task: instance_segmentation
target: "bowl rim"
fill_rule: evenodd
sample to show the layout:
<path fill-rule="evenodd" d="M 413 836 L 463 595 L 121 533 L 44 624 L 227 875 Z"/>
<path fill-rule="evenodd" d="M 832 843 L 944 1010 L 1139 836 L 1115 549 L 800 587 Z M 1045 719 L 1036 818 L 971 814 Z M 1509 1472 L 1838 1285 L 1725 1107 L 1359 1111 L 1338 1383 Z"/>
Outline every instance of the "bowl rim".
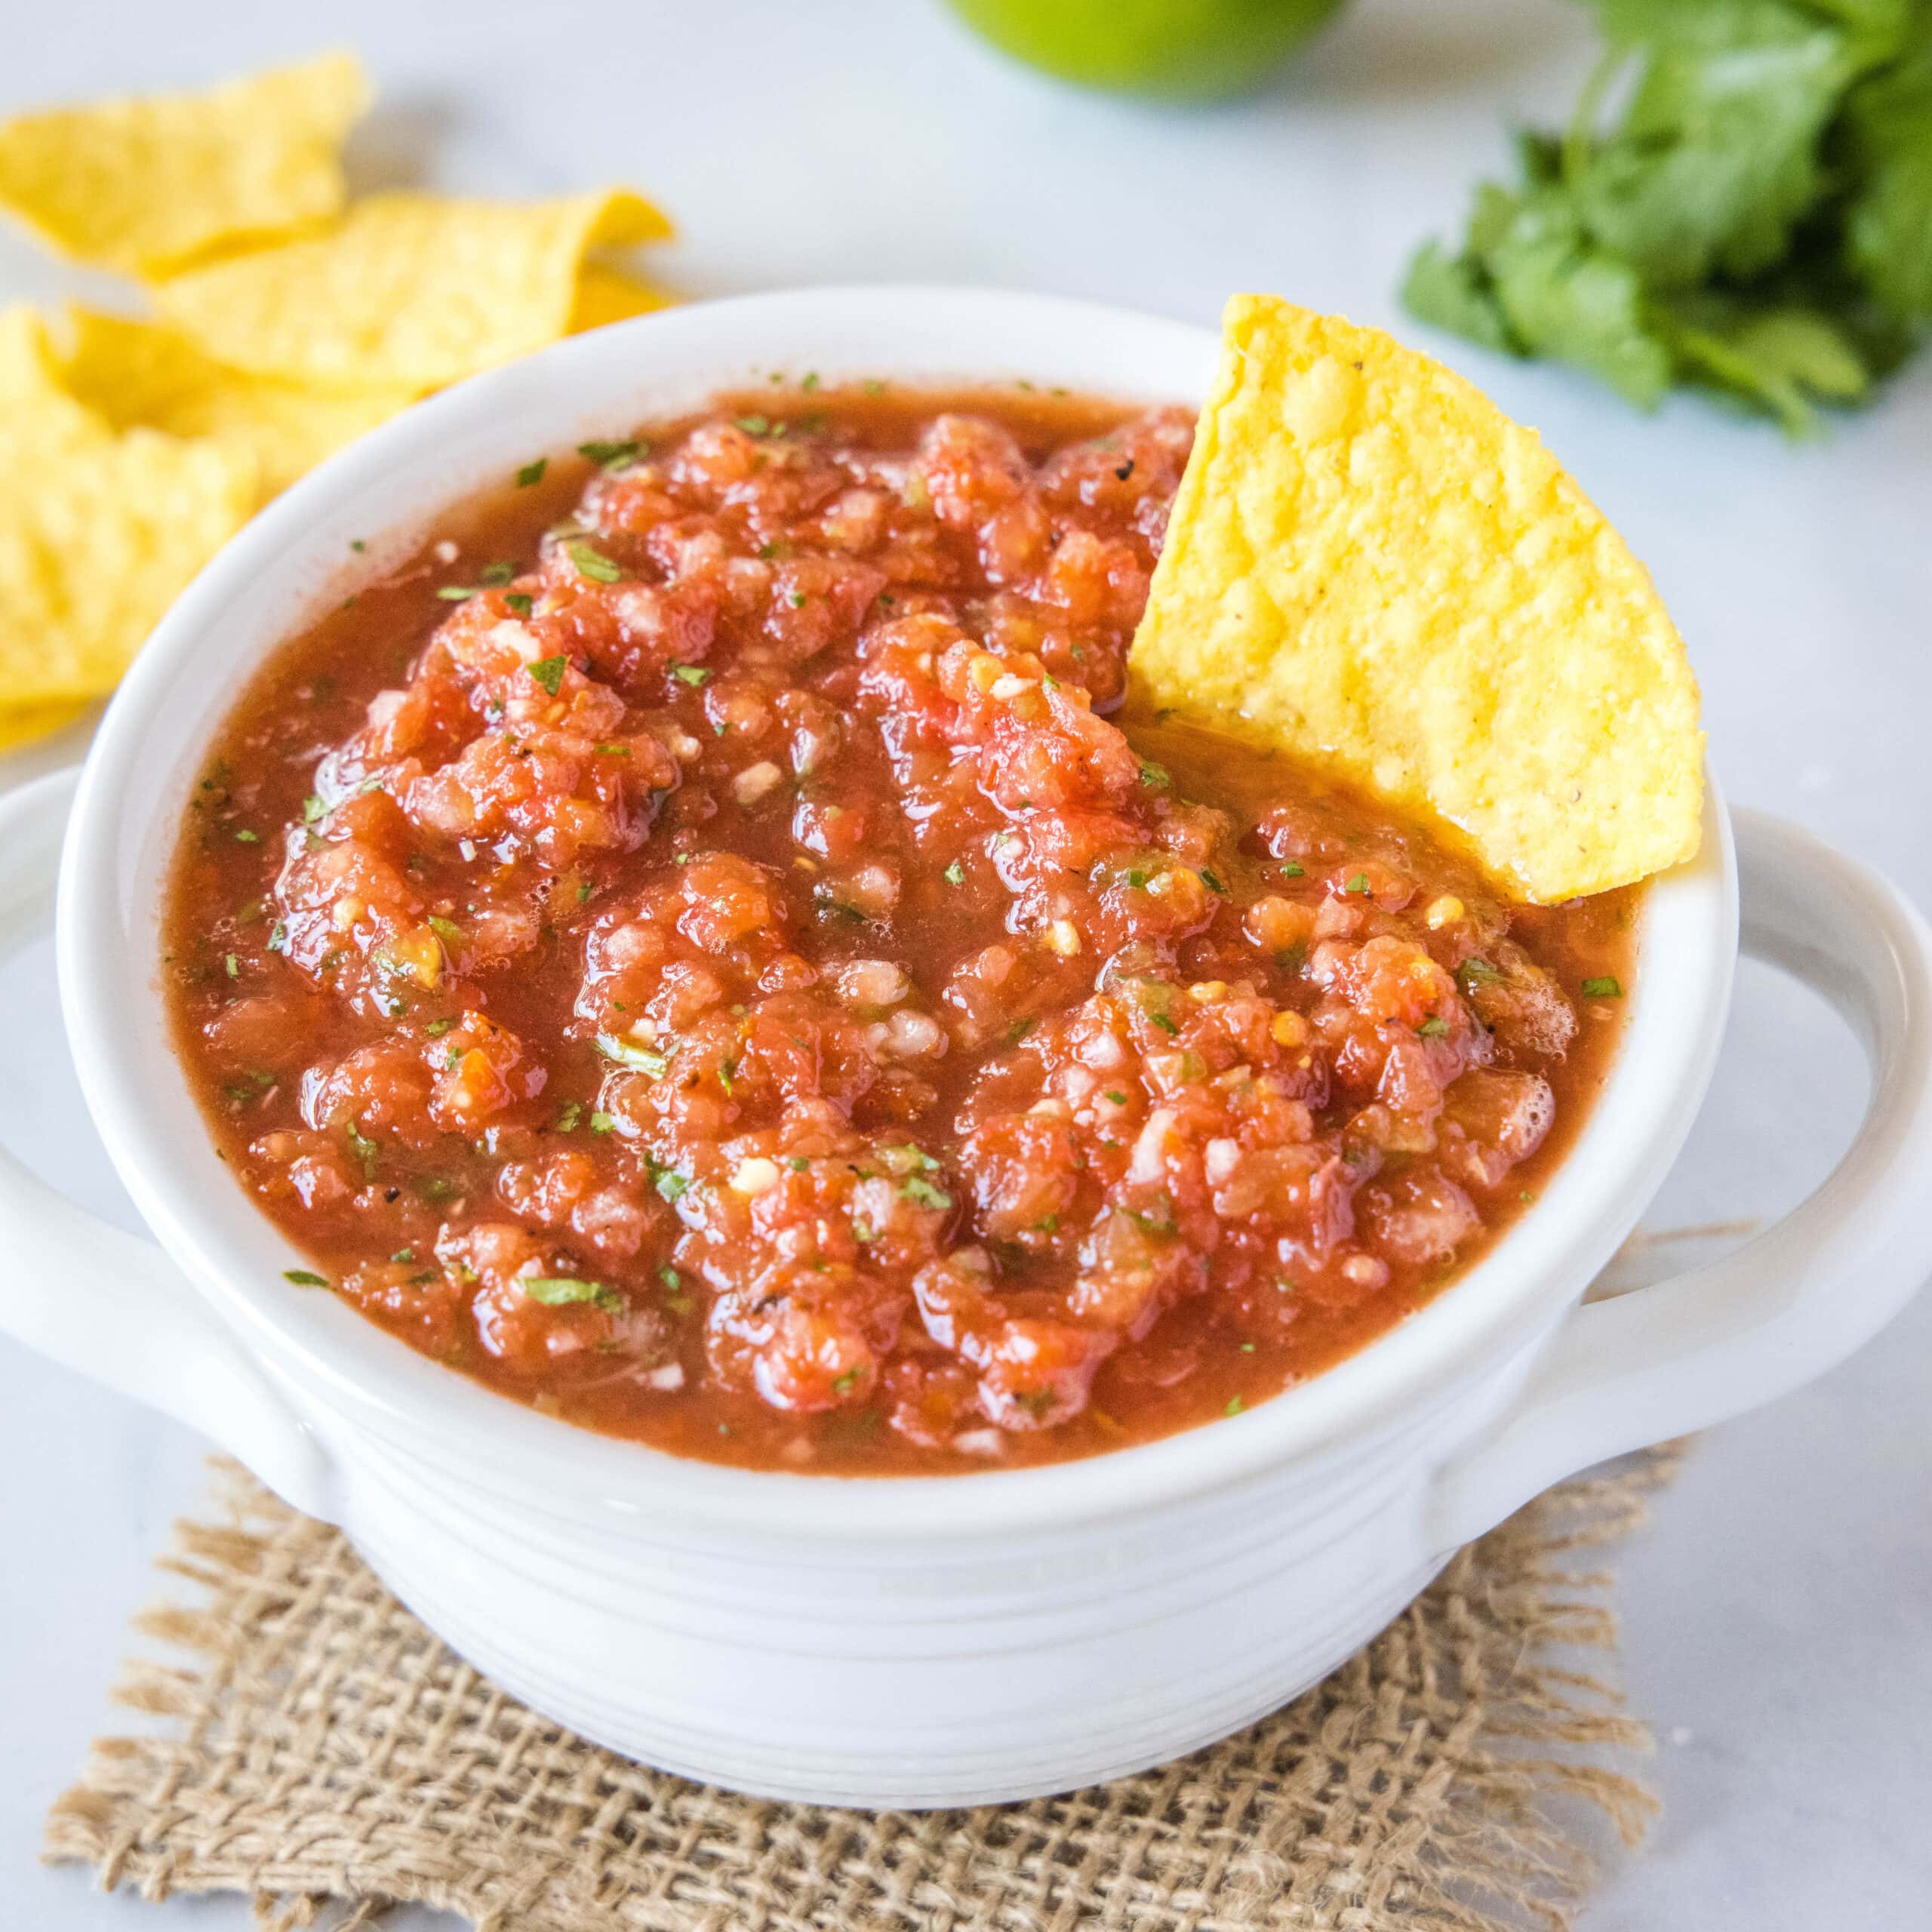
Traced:
<path fill-rule="evenodd" d="M 1709 774 L 1699 856 L 1653 881 L 1647 895 L 1626 1034 L 1589 1121 L 1539 1198 L 1484 1257 L 1427 1305 L 1337 1365 L 1239 1414 L 1124 1449 L 1063 1463 L 928 1476 L 838 1476 L 746 1469 L 680 1457 L 548 1417 L 429 1361 L 331 1296 L 293 1294 L 280 1271 L 308 1263 L 219 1167 L 166 1034 L 155 943 L 160 875 L 206 740 L 247 675 L 351 578 L 365 578 L 411 547 L 426 522 L 531 455 L 648 421 L 641 396 L 707 396 L 746 374 L 809 368 L 939 389 L 1028 379 L 1136 401 L 1198 401 L 1219 349 L 1212 331 L 1102 304 L 987 289 L 883 285 L 783 291 L 670 309 L 565 340 L 420 402 L 334 455 L 256 516 L 201 573 L 154 632 L 106 712 L 83 771 L 63 851 L 56 933 L 63 1008 L 85 1097 L 112 1160 L 151 1230 L 310 1420 L 403 1441 L 498 1491 L 617 1524 L 672 1524 L 810 1542 L 1002 1537 L 1146 1511 L 1281 1472 L 1504 1370 L 1578 1297 L 1645 1207 L 1687 1134 L 1715 1063 L 1737 950 L 1737 876 L 1727 820 Z M 392 497 L 414 508 L 366 520 L 365 509 Z M 352 557 L 345 534 L 371 525 Z"/>

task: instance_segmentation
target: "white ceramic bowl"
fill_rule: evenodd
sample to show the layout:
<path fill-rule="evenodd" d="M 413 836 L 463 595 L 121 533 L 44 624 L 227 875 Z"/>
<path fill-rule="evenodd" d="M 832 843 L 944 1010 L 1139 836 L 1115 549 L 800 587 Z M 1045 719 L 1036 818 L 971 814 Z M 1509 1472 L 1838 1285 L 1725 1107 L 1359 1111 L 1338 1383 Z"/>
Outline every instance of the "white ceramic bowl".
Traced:
<path fill-rule="evenodd" d="M 1791 829 L 1709 804 L 1701 857 L 1654 885 L 1646 912 L 1626 1044 L 1585 1132 L 1536 1206 L 1490 1256 L 1428 1308 L 1345 1364 L 1239 1417 L 1105 1457 L 1026 1471 L 894 1481 L 757 1473 L 682 1461 L 552 1421 L 435 1367 L 330 1297 L 287 1286 L 295 1254 L 219 1163 L 168 1044 L 155 968 L 162 876 L 204 746 L 252 666 L 324 601 L 410 545 L 430 515 L 541 452 L 616 433 L 772 371 L 940 382 L 1021 378 L 1129 399 L 1197 399 L 1216 354 L 1206 331 L 1115 310 L 989 291 L 820 290 L 676 309 L 571 340 L 424 403 L 338 456 L 267 509 L 205 571 L 153 636 L 109 710 L 88 765 L 0 801 L 0 917 L 15 934 L 45 921 L 70 794 L 57 920 L 65 1020 L 92 1115 L 159 1248 L 106 1227 L 0 1160 L 0 1327 L 202 1429 L 300 1507 L 340 1524 L 395 1592 L 476 1666 L 537 1708 L 628 1754 L 726 1786 L 814 1801 L 918 1806 L 997 1800 L 1063 1789 L 1156 1762 L 1227 1733 L 1313 1682 L 1388 1621 L 1458 1546 L 1558 1477 L 1609 1454 L 1712 1423 L 1819 1374 L 1877 1330 L 1932 1268 L 1932 1062 L 1927 930 L 1888 887 Z M 1810 980 L 1858 1026 L 1875 1072 L 1872 1107 L 1852 1152 L 1811 1201 L 1732 1259 L 1642 1294 L 1580 1307 L 1584 1289 L 1635 1222 L 1684 1140 L 1716 1054 L 1737 946 L 1741 883 L 1744 945 Z"/>

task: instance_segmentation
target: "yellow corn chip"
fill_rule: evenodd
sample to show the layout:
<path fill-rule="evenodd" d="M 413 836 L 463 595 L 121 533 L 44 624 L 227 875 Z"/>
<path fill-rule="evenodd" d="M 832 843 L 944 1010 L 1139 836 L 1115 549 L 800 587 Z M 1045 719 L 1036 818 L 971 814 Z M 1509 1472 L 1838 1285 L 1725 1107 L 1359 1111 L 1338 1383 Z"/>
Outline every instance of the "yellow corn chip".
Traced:
<path fill-rule="evenodd" d="M 1466 381 L 1384 334 L 1264 297 L 1238 296 L 1226 311 L 1223 361 L 1204 411 L 1129 665 L 1137 702 L 1179 708 L 1327 766 L 1400 809 L 1430 811 L 1461 829 L 1500 885 L 1547 903 L 1633 881 L 1694 855 L 1700 841 L 1702 744 L 1697 690 L 1682 646 L 1645 571 L 1532 432 L 1508 420 Z"/>
<path fill-rule="evenodd" d="M 246 455 L 207 441 L 185 441 L 144 428 L 121 434 L 60 388 L 43 326 L 32 311 L 17 306 L 0 315 L 0 700 L 16 709 L 99 695 L 110 689 L 171 600 L 248 515 L 257 491 L 254 463 Z"/>
<path fill-rule="evenodd" d="M 327 233 L 217 263 L 164 282 L 156 293 L 162 309 L 216 361 L 265 375 L 329 385 L 438 387 L 558 339 L 570 328 L 586 257 L 598 248 L 620 248 L 669 235 L 669 223 L 652 205 L 626 191 L 601 191 L 542 204 L 513 205 L 451 200 L 411 192 L 377 195 L 355 203 L 338 226 Z"/>
<path fill-rule="evenodd" d="M 88 705 L 84 701 L 0 709 L 0 752 L 10 752 L 51 735 L 63 728 L 85 712 Z"/>
<path fill-rule="evenodd" d="M 88 263 L 147 275 L 168 272 L 221 248 L 271 239 L 335 215 L 345 200 L 338 152 L 350 126 L 368 104 L 369 88 L 358 61 L 343 53 L 189 94 L 118 100 L 23 115 L 0 127 L 0 202 L 60 253 Z"/>
<path fill-rule="evenodd" d="M 358 389 L 316 388 L 229 369 L 206 358 L 190 338 L 171 328 L 74 308 L 69 312 L 68 342 L 59 371 L 69 391 L 118 430 L 144 425 L 183 438 L 206 438 L 246 454 L 257 465 L 263 500 L 277 493 L 336 449 L 408 405 L 418 392 L 401 386 Z"/>
<path fill-rule="evenodd" d="M 586 263 L 580 274 L 568 333 L 576 334 L 676 304 L 677 297 L 666 291 L 626 275 L 614 269 L 595 261 Z"/>

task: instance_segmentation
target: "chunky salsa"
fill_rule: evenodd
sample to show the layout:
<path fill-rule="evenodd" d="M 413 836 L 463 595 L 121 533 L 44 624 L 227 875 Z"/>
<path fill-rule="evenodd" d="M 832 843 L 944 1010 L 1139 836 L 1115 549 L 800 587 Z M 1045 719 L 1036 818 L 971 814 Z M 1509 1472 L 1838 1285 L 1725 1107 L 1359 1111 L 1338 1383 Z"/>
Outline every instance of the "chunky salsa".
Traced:
<path fill-rule="evenodd" d="M 1503 904 L 1441 832 L 1396 822 L 1305 771 L 1165 717 L 1111 718 L 1192 430 L 1180 409 L 1132 414 L 1060 395 L 822 389 L 809 378 L 524 468 L 278 654 L 240 697 L 190 800 L 172 878 L 164 971 L 180 1046 L 220 1150 L 250 1193 L 312 1260 L 291 1282 L 334 1291 L 412 1346 L 543 1411 L 688 1456 L 841 1473 L 936 1472 L 1071 1458 L 1235 1414 L 1343 1358 L 1426 1302 L 1523 1211 L 1587 1109 L 1620 1029 L 1638 899 L 1625 891 L 1543 910 Z"/>

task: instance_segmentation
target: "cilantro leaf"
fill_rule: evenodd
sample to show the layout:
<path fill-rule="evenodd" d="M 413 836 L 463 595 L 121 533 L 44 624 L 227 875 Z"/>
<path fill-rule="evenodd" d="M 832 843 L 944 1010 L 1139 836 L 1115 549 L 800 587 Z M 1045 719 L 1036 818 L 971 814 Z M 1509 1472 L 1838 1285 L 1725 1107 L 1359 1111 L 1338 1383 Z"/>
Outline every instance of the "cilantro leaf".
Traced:
<path fill-rule="evenodd" d="M 1864 179 L 1847 211 L 1845 242 L 1847 264 L 1861 277 L 1872 298 L 1894 320 L 1909 328 L 1932 324 L 1932 8 L 1921 12 L 1920 44 L 1900 65 L 1863 83 L 1848 100 L 1845 118 L 1849 148 L 1863 168 Z"/>
<path fill-rule="evenodd" d="M 1674 386 L 1691 386 L 1776 420 L 1793 438 L 1816 430 L 1818 405 L 1861 403 L 1932 328 L 1932 4 L 1927 0 L 1589 0 L 1606 43 L 1564 131 L 1521 135 L 1515 182 L 1480 185 L 1460 248 L 1428 242 L 1412 257 L 1401 293 L 1410 312 L 1499 352 L 1561 361 L 1591 374 L 1646 408 Z"/>

